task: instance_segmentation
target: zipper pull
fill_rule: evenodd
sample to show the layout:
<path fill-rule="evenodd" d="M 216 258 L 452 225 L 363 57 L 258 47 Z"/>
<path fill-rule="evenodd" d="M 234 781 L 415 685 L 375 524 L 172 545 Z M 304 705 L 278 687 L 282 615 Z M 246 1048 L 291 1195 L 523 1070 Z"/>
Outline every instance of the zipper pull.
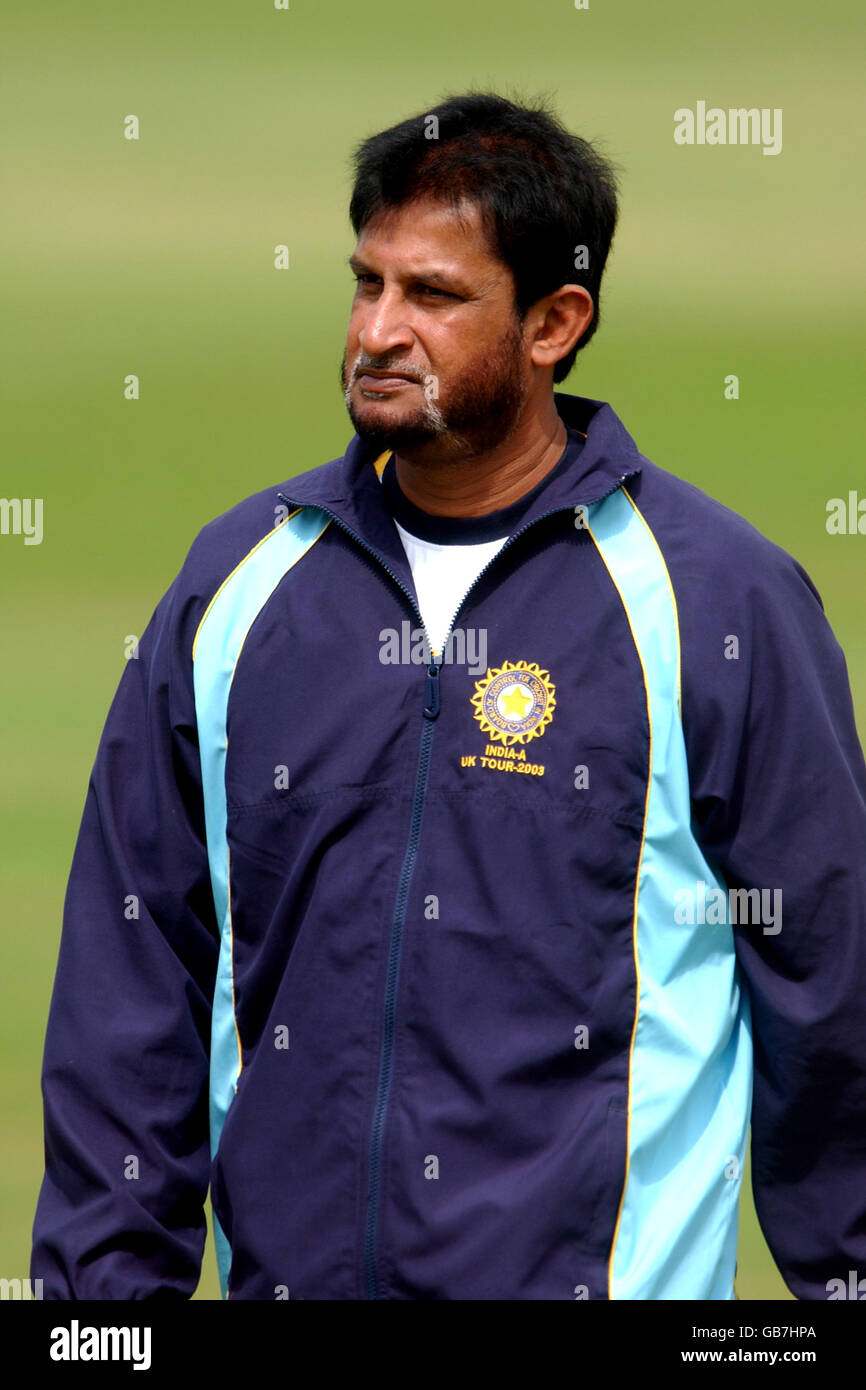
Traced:
<path fill-rule="evenodd" d="M 426 677 L 425 685 L 424 714 L 425 718 L 432 720 L 438 716 L 440 709 L 440 696 L 439 667 L 434 660 L 431 660 Z"/>

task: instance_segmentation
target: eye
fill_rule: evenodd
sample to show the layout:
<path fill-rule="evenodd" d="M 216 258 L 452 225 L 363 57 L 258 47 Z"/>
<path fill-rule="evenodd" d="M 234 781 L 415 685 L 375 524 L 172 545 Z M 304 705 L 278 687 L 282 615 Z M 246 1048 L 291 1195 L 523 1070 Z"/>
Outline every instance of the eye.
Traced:
<path fill-rule="evenodd" d="M 421 284 L 419 288 L 421 292 L 426 295 L 438 298 L 449 299 L 457 298 L 457 296 L 438 287 Z"/>

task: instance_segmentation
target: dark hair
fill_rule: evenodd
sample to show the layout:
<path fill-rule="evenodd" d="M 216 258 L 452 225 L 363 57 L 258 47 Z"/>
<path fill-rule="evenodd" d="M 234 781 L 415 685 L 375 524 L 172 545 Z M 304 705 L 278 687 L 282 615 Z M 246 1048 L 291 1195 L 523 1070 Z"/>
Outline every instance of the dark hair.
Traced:
<path fill-rule="evenodd" d="M 514 275 L 517 314 L 522 319 L 530 305 L 566 283 L 581 284 L 593 297 L 594 315 L 577 345 L 554 367 L 554 382 L 562 382 L 573 366 L 577 352 L 588 343 L 598 323 L 600 283 L 618 217 L 615 167 L 588 142 L 570 133 L 544 103 L 518 104 L 493 93 L 473 92 L 450 97 L 429 111 L 407 119 L 360 142 L 354 153 L 355 179 L 349 214 L 356 235 L 379 213 L 425 197 L 434 197 L 457 210 L 463 198 L 477 202 L 491 249 Z M 575 268 L 577 246 L 586 247 L 587 267 Z"/>

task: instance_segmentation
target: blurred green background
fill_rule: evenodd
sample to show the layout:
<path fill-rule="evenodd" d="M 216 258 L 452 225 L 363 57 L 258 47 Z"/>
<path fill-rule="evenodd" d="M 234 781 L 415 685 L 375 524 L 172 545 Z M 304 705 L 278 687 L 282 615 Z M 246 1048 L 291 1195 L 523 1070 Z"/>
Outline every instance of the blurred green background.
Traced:
<path fill-rule="evenodd" d="M 826 500 L 866 487 L 861 422 L 863 192 L 851 175 L 862 159 L 862 13 L 859 5 L 734 1 L 722 7 L 595 0 L 579 12 L 569 0 L 438 0 L 437 4 L 295 0 L 285 12 L 268 3 L 45 3 L 6 16 L 1 110 L 6 146 L 2 226 L 2 495 L 44 498 L 43 544 L 0 535 L 3 606 L 2 757 L 2 1148 L 0 1152 L 0 1274 L 28 1274 L 30 1229 L 42 1170 L 40 1059 L 69 863 L 100 730 L 124 663 L 124 638 L 141 632 L 201 526 L 244 496 L 340 454 L 352 433 L 336 381 L 350 297 L 349 151 L 360 138 L 471 86 L 528 96 L 547 93 L 570 128 L 595 141 L 622 166 L 622 217 L 602 294 L 602 326 L 562 389 L 610 401 L 644 452 L 740 512 L 800 560 L 816 584 L 847 658 L 862 735 L 866 718 L 865 537 L 826 534 Z M 783 152 L 772 158 L 756 147 L 680 147 L 673 143 L 673 111 L 703 99 L 708 105 L 783 108 Z M 742 1299 L 788 1297 L 756 1223 L 745 1174 L 737 1289 Z M 219 1297 L 211 1245 L 197 1298 Z M 291 269 L 273 269 L 273 246 L 289 244 Z M 126 374 L 140 375 L 141 400 L 124 400 Z M 740 376 L 740 400 L 724 400 L 724 376 Z M 122 138 L 127 114 L 141 120 L 139 142 Z"/>

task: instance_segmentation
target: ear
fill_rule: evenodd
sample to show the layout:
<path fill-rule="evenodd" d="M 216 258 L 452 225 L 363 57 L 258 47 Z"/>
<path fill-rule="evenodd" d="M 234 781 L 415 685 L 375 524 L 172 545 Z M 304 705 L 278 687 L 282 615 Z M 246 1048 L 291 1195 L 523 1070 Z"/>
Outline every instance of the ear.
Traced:
<path fill-rule="evenodd" d="M 586 289 L 579 285 L 567 284 L 537 301 L 527 312 L 526 332 L 532 344 L 530 358 L 534 365 L 542 367 L 554 367 L 558 361 L 567 355 L 585 332 L 593 318 L 594 308 L 592 297 Z"/>

